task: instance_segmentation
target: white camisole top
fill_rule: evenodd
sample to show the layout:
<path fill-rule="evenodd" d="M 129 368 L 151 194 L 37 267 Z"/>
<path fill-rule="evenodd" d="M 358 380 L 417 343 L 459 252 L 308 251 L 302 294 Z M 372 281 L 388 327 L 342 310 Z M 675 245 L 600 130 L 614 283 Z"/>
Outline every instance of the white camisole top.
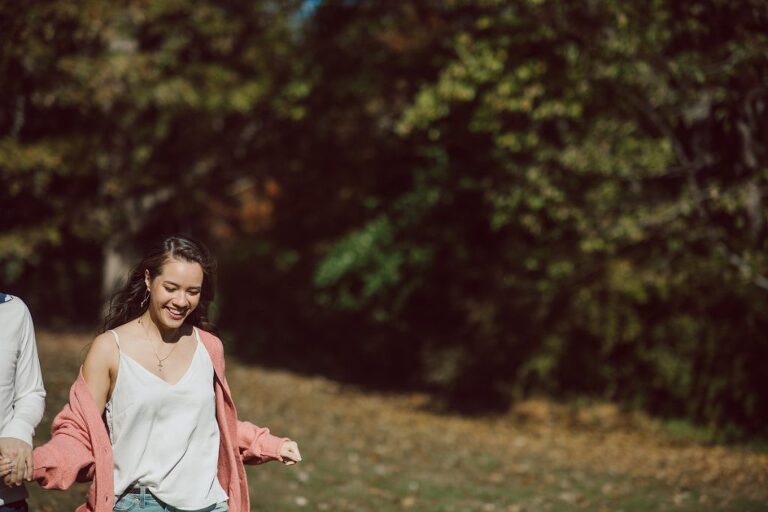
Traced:
<path fill-rule="evenodd" d="M 214 372 L 210 356 L 200 340 L 198 330 L 194 328 L 197 346 L 189 367 L 177 384 L 169 384 L 120 351 L 119 368 L 115 386 L 106 408 L 106 416 L 113 450 L 115 495 L 119 495 L 132 486 L 142 484 L 159 499 L 179 509 L 201 509 L 228 499 L 217 477 L 217 468 L 220 434 L 215 415 Z M 114 336 L 119 350 L 119 337 L 115 331 L 110 331 Z"/>

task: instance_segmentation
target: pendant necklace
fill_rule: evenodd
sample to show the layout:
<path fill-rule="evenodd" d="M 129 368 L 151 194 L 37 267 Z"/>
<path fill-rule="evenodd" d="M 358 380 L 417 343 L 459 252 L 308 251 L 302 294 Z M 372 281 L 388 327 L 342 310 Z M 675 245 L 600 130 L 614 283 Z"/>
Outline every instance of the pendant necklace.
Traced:
<path fill-rule="evenodd" d="M 146 328 L 140 317 L 139 322 L 142 326 L 145 336 L 145 337 L 149 343 L 152 350 L 157 360 L 158 372 L 163 373 L 163 362 L 170 357 L 177 347 L 179 342 L 177 341 L 174 345 L 170 352 L 164 357 L 160 358 L 152 342 L 149 337 Z"/>

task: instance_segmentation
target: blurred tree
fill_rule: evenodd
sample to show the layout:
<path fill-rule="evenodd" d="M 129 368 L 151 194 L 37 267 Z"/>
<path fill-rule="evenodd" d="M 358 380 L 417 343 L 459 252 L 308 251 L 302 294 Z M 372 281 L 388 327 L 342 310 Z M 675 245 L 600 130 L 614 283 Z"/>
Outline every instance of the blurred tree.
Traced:
<path fill-rule="evenodd" d="M 653 2 L 457 1 L 439 3 L 326 2 L 317 10 L 309 35 L 320 80 L 309 98 L 308 119 L 334 119 L 334 126 L 321 128 L 330 169 L 346 173 L 339 181 L 324 173 L 339 198 L 356 205 L 345 209 L 358 228 L 341 222 L 314 274 L 318 302 L 347 314 L 342 330 L 357 361 L 368 353 L 360 372 L 408 370 L 447 391 L 457 405 L 498 404 L 538 389 L 561 393 L 590 393 L 633 401 L 656 410 L 723 424 L 734 422 L 759 430 L 765 424 L 768 394 L 757 360 L 765 361 L 766 296 L 765 213 L 761 205 L 766 191 L 766 7 L 760 2 Z"/>
<path fill-rule="evenodd" d="M 3 237 L 0 241 L 0 267 L 5 280 L 36 289 L 47 279 L 60 282 L 61 270 L 44 271 L 58 248 L 82 247 L 71 255 L 70 263 L 82 269 L 88 287 L 102 280 L 105 294 L 122 277 L 138 246 L 166 231 L 199 231 L 210 222 L 213 235 L 228 236 L 210 215 L 215 205 L 224 204 L 237 225 L 243 190 L 261 187 L 275 171 L 275 150 L 270 148 L 274 124 L 303 115 L 295 103 L 307 88 L 294 77 L 299 62 L 294 60 L 296 16 L 302 2 L 200 2 L 193 4 L 172 1 L 115 3 L 92 1 L 77 4 L 51 0 L 31 4 L 20 10 L 10 1 L 0 4 L 3 28 L 0 123 L 0 165 L 3 183 L 0 199 L 9 213 L 3 217 Z M 48 306 L 54 306 L 62 297 L 41 296 Z M 100 300 L 99 294 L 91 292 L 90 305 Z M 93 315 L 93 308 L 85 308 L 81 315 Z M 51 315 L 61 310 L 50 307 Z"/>

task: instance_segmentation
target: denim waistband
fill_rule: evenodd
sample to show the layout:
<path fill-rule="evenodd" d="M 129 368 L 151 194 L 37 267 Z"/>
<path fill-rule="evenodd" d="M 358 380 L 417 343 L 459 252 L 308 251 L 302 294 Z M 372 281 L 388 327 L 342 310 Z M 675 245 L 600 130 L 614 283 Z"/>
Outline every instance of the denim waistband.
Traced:
<path fill-rule="evenodd" d="M 136 500 L 138 507 L 137 512 L 143 509 L 150 511 L 160 510 L 167 511 L 176 511 L 181 512 L 181 510 L 165 503 L 150 492 L 146 485 L 140 484 L 135 484 L 127 489 L 120 495 L 116 497 L 116 503 L 124 498 L 128 499 L 128 495 L 136 497 L 131 500 Z M 199 509 L 194 512 L 224 512 L 228 510 L 227 501 L 218 503 Z"/>

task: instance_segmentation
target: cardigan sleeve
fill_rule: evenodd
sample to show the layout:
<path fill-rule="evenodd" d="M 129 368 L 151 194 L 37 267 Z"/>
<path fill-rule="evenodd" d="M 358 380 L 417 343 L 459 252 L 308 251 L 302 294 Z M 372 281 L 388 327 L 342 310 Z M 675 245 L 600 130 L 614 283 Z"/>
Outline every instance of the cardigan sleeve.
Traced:
<path fill-rule="evenodd" d="M 215 372 L 221 387 L 221 404 L 216 405 L 231 412 L 231 418 L 225 421 L 228 432 L 234 432 L 240 458 L 244 464 L 259 464 L 274 460 L 282 461 L 283 459 L 279 454 L 282 444 L 289 439 L 275 436 L 271 434 L 268 428 L 257 426 L 249 422 L 237 420 L 237 414 L 225 374 L 225 362 L 222 343 L 220 339 L 211 333 L 201 330 L 201 337 L 211 357 Z"/>
<path fill-rule="evenodd" d="M 237 438 L 240 457 L 245 464 L 259 464 L 273 460 L 283 461 L 283 459 L 279 454 L 282 444 L 289 440 L 286 438 L 282 438 L 272 435 L 267 427 L 259 427 L 249 422 L 237 420 Z"/>
<path fill-rule="evenodd" d="M 76 482 L 92 480 L 95 460 L 92 451 L 91 442 L 82 417 L 68 403 L 53 421 L 51 440 L 34 450 L 33 455 L 34 468 L 33 477 L 43 487 L 47 489 L 66 489 Z"/>

